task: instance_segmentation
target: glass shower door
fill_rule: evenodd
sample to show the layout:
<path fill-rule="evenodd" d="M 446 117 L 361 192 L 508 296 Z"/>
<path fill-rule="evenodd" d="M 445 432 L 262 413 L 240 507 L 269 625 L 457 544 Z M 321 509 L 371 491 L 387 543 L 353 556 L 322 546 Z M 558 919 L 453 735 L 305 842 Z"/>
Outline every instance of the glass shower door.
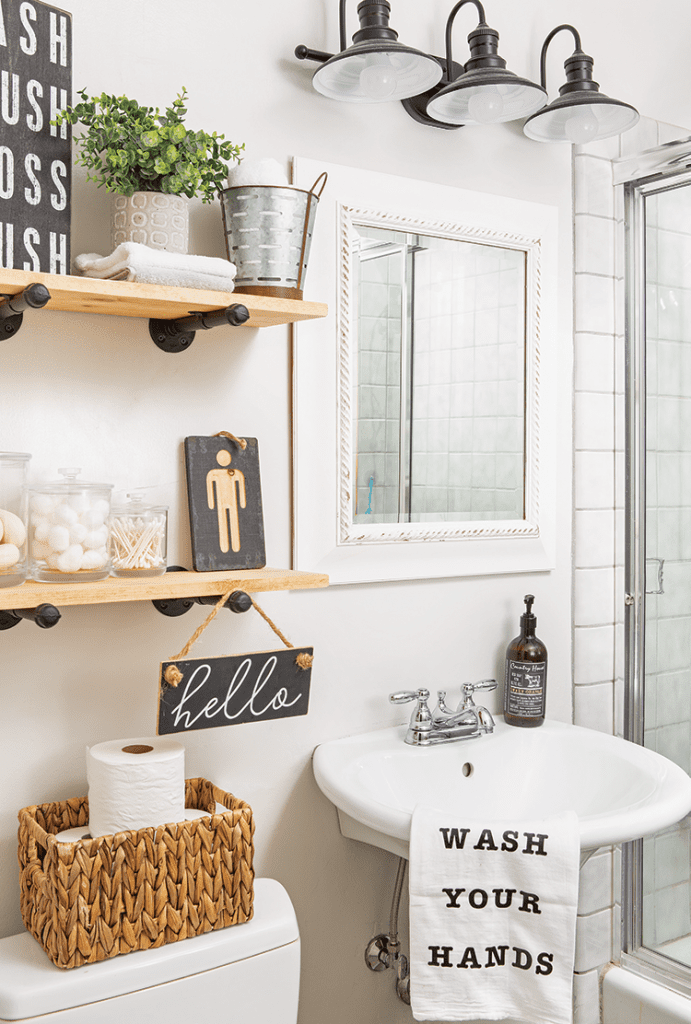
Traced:
<path fill-rule="evenodd" d="M 627 578 L 628 604 L 628 734 L 691 772 L 691 180 L 688 173 L 661 182 L 633 183 L 627 190 L 627 227 L 630 245 L 629 353 L 628 550 Z M 629 883 L 628 950 L 642 962 L 668 973 L 679 985 L 691 987 L 691 895 L 691 833 L 688 819 L 669 829 L 634 845 L 627 851 Z"/>

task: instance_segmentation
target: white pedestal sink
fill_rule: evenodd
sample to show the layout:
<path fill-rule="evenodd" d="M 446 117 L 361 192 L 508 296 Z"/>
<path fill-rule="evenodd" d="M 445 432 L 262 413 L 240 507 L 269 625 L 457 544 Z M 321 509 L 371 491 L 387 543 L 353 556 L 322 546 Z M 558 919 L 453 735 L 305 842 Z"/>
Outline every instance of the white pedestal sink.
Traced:
<path fill-rule="evenodd" d="M 652 834 L 678 821 L 691 810 L 691 779 L 683 770 L 663 756 L 633 743 L 585 728 L 548 720 L 540 728 L 526 729 L 509 726 L 499 719 L 494 733 L 476 738 L 428 747 L 405 745 L 405 725 L 323 743 L 316 749 L 313 761 L 314 775 L 322 792 L 337 806 L 342 835 L 382 848 L 407 859 L 412 810 L 419 803 L 455 808 L 470 818 L 494 819 L 547 817 L 564 810 L 575 810 L 579 818 L 582 855 L 606 845 L 628 841 Z"/>

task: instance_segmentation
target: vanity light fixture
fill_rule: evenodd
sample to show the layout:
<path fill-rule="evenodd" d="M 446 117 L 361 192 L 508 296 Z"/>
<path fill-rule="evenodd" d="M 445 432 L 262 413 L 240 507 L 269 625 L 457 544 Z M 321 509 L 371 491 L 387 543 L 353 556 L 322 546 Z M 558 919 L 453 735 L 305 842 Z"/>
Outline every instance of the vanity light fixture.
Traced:
<path fill-rule="evenodd" d="M 389 26 L 390 4 L 387 0 L 360 0 L 357 10 L 361 28 L 353 35 L 352 46 L 346 47 L 345 0 L 340 0 L 339 15 L 340 39 L 340 52 L 334 55 L 313 50 L 301 45 L 296 48 L 295 55 L 300 59 L 318 60 L 321 64 L 313 76 L 313 87 L 326 97 L 343 101 L 365 103 L 399 100 L 422 93 L 434 86 L 442 78 L 442 66 L 435 58 L 398 42 L 398 34 Z"/>
<path fill-rule="evenodd" d="M 526 117 L 546 105 L 547 95 L 545 88 L 518 76 L 506 69 L 506 61 L 498 55 L 498 32 L 486 24 L 484 8 L 478 0 L 460 0 L 453 8 L 447 20 L 445 37 L 446 49 L 446 67 L 452 70 L 444 76 L 441 86 L 433 91 L 426 105 L 428 123 L 439 122 L 466 125 L 504 122 Z M 468 2 L 474 3 L 479 15 L 479 24 L 469 35 L 470 57 L 460 74 L 455 74 L 452 56 L 451 36 L 454 19 L 459 10 Z"/>
<path fill-rule="evenodd" d="M 546 38 L 541 51 L 540 64 L 541 86 L 546 89 L 546 56 L 549 43 L 559 31 L 568 30 L 573 34 L 576 48 L 571 56 L 565 61 L 566 83 L 560 87 L 558 98 L 528 118 L 523 128 L 525 135 L 534 140 L 544 142 L 563 141 L 578 144 L 605 139 L 622 133 L 635 125 L 640 117 L 635 108 L 624 102 L 612 99 L 599 92 L 599 84 L 592 79 L 594 59 L 582 51 L 579 33 L 573 26 L 565 24 L 554 28 Z"/>
<path fill-rule="evenodd" d="M 350 46 L 346 46 L 346 0 L 339 0 L 340 52 L 335 55 L 301 45 L 295 48 L 295 57 L 321 63 L 313 77 L 314 88 L 328 98 L 352 102 L 377 102 L 400 100 L 409 115 L 422 124 L 442 129 L 523 119 L 525 136 L 537 141 L 583 143 L 607 138 L 624 132 L 636 124 L 640 116 L 632 105 L 604 96 L 593 78 L 593 59 L 582 51 L 579 34 L 572 25 L 561 24 L 549 33 L 540 52 L 540 85 L 511 73 L 498 52 L 498 32 L 487 25 L 481 0 L 458 0 L 447 18 L 444 59 L 400 44 L 396 32 L 389 27 L 390 0 L 361 0 L 357 9 L 360 25 Z M 573 33 L 576 49 L 565 62 L 566 80 L 557 99 L 547 105 L 546 74 L 546 53 L 552 38 L 564 29 Z M 467 36 L 471 55 L 465 66 L 453 61 L 451 37 L 455 16 L 466 3 L 474 3 L 480 19 L 477 27 Z"/>

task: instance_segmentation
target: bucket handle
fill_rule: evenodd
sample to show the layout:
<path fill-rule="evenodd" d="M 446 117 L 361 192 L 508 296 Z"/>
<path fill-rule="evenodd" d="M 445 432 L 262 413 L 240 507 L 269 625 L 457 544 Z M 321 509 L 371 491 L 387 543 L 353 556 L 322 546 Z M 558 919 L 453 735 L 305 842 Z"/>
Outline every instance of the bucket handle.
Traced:
<path fill-rule="evenodd" d="M 320 199 L 327 182 L 328 176 L 327 172 L 322 172 L 316 180 L 310 190 L 310 194 L 314 194 L 318 200 Z M 317 188 L 317 187 L 321 181 L 321 185 L 317 191 Z"/>

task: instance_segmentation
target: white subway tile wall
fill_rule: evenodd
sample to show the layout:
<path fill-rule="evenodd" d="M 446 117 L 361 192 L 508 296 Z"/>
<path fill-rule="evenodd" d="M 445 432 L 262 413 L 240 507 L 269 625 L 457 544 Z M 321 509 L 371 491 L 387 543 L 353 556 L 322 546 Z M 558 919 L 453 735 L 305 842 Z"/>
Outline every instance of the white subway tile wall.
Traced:
<path fill-rule="evenodd" d="M 391 245 L 389 253 L 364 260 L 360 265 L 358 398 L 357 521 L 365 523 L 373 512 L 379 522 L 394 522 L 408 509 L 399 509 L 400 473 L 410 491 L 410 522 L 523 518 L 524 381 L 525 255 L 521 251 L 448 239 L 417 237 L 412 247 L 414 264 L 407 291 L 404 287 L 406 258 Z M 413 422 L 409 468 L 405 445 L 400 445 L 401 369 L 409 383 Z M 408 248 L 405 234 L 375 230 L 376 239 Z"/>
<path fill-rule="evenodd" d="M 621 735 L 623 719 L 624 609 L 624 316 L 624 223 L 623 186 L 613 186 L 612 161 L 688 134 L 644 117 L 636 128 L 617 138 L 574 149 L 575 267 L 574 452 L 574 722 Z M 691 258 L 691 202 L 683 215 L 659 222 L 672 244 L 659 259 L 655 244 L 649 250 L 649 268 L 655 267 L 648 296 L 648 328 L 657 341 L 648 354 L 648 379 L 658 387 L 659 398 L 649 404 L 648 447 L 663 439 L 656 457 L 649 460 L 648 486 L 658 499 L 657 514 L 649 516 L 648 552 L 665 559 L 664 575 L 676 595 L 674 605 L 659 606 L 659 616 L 648 616 L 647 666 L 657 677 L 647 681 L 645 717 L 648 742 L 689 769 L 691 765 L 691 744 L 689 696 L 691 639 L 691 583 L 682 580 L 680 561 L 691 556 L 691 472 L 684 467 L 691 462 L 683 452 L 691 450 L 691 347 L 682 343 L 681 325 L 691 323 L 691 290 L 685 289 L 681 269 Z M 619 952 L 620 851 L 599 851 L 582 867 L 574 996 L 574 1024 L 598 1024 L 597 980 L 601 967 Z M 681 826 L 646 841 L 644 892 L 647 925 L 646 942 L 654 945 L 678 939 L 690 933 L 689 830 Z M 648 565 L 648 589 L 658 589 L 658 562 Z M 664 538 L 664 553 L 657 546 L 658 537 Z M 649 597 L 651 606 L 665 597 Z"/>

